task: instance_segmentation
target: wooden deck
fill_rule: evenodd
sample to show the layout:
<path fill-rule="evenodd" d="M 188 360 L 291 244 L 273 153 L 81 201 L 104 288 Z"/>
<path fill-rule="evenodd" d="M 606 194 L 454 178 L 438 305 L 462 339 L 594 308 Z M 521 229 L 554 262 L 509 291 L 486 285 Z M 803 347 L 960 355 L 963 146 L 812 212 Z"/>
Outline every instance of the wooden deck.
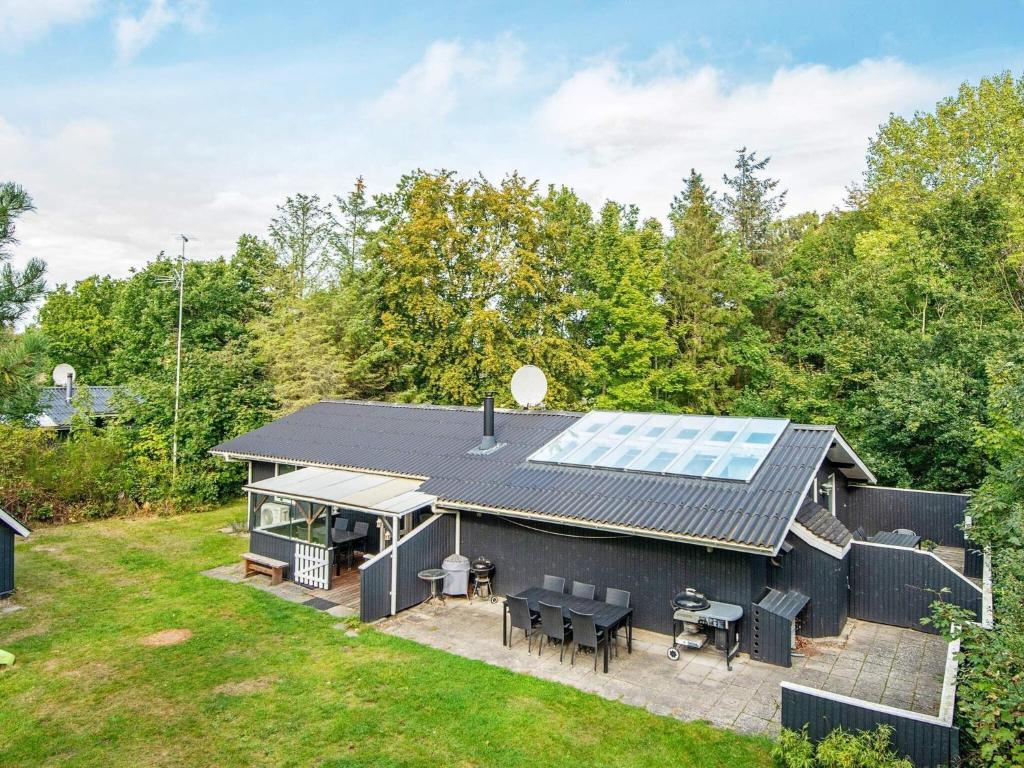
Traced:
<path fill-rule="evenodd" d="M 339 605 L 358 609 L 360 602 L 360 591 L 359 570 L 356 566 L 352 568 L 343 568 L 337 576 L 332 572 L 331 589 L 308 589 L 309 593 L 315 597 L 322 598 Z"/>

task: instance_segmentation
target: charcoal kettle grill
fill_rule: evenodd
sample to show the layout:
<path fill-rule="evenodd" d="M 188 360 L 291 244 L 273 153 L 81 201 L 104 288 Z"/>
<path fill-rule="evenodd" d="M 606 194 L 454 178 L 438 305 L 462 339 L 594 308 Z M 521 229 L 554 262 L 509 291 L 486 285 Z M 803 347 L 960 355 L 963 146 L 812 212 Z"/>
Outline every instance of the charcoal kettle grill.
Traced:
<path fill-rule="evenodd" d="M 671 603 L 673 611 L 672 626 L 673 642 L 666 655 L 673 661 L 680 659 L 680 650 L 701 650 L 713 636 L 715 649 L 725 652 L 727 669 L 731 670 L 731 660 L 739 650 L 739 623 L 744 613 L 740 606 L 711 600 L 693 588 L 687 588 L 673 596 Z"/>
<path fill-rule="evenodd" d="M 491 603 L 497 603 L 498 599 L 493 593 L 492 588 L 492 581 L 495 570 L 494 564 L 489 560 L 481 556 L 474 560 L 470 566 L 470 570 L 473 576 L 475 586 L 474 590 L 476 597 L 488 597 Z"/>

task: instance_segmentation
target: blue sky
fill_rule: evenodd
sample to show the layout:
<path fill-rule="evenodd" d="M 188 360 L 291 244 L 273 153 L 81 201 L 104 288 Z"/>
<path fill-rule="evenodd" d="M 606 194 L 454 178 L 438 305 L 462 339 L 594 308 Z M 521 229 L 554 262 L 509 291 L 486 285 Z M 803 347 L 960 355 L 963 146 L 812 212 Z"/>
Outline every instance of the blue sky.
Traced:
<path fill-rule="evenodd" d="M 639 204 L 646 215 L 662 216 L 691 166 L 716 184 L 742 144 L 774 157 L 771 168 L 789 191 L 789 212 L 840 205 L 847 187 L 859 180 L 868 139 L 889 114 L 928 109 L 962 82 L 1007 69 L 1024 72 L 1024 2 L 946 3 L 324 3 L 216 2 L 212 0 L 0 0 L 0 58 L 6 78 L 0 105 L 0 168 L 31 191 L 39 209 L 22 227 L 18 259 L 40 256 L 49 261 L 51 284 L 97 272 L 121 275 L 173 243 L 174 232 L 195 236 L 195 254 L 205 258 L 228 252 L 240 232 L 263 232 L 277 202 L 291 192 L 342 193 L 363 173 L 372 192 L 386 189 L 408 169 L 445 167 L 497 177 L 516 169 L 530 178 L 572 186 L 594 205 L 609 197 Z"/>

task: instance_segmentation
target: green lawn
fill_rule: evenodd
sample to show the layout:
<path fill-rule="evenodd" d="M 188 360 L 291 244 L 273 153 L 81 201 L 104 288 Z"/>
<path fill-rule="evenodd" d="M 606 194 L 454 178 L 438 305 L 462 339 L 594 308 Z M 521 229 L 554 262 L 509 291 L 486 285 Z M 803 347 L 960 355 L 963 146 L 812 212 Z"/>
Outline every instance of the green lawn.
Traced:
<path fill-rule="evenodd" d="M 27 609 L 0 616 L 0 647 L 17 654 L 17 666 L 0 674 L 0 766 L 432 766 L 767 766 L 767 741 L 656 716 L 565 687 L 440 652 L 363 627 L 356 638 L 346 637 L 332 617 L 251 588 L 204 577 L 201 570 L 236 560 L 247 540 L 219 533 L 216 529 L 243 516 L 238 504 L 207 513 L 156 519 L 116 520 L 39 530 L 17 549 L 18 601 Z M 154 632 L 183 628 L 193 637 L 180 645 L 149 647 L 140 641 Z"/>

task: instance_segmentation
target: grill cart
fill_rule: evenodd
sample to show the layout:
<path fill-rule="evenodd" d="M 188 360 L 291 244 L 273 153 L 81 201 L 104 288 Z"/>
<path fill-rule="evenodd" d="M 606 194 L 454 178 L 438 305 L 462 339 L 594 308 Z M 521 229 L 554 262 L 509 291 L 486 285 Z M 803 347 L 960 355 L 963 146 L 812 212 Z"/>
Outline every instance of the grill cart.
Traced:
<path fill-rule="evenodd" d="M 668 657 L 674 661 L 680 659 L 680 649 L 699 650 L 712 638 L 716 649 L 724 652 L 728 668 L 731 672 L 731 662 L 739 648 L 739 624 L 743 616 L 743 609 L 737 605 L 708 600 L 704 595 L 691 588 L 687 588 L 675 596 L 671 602 L 673 610 L 672 627 L 673 644 L 668 650 Z"/>

